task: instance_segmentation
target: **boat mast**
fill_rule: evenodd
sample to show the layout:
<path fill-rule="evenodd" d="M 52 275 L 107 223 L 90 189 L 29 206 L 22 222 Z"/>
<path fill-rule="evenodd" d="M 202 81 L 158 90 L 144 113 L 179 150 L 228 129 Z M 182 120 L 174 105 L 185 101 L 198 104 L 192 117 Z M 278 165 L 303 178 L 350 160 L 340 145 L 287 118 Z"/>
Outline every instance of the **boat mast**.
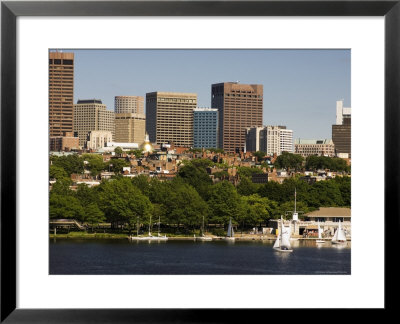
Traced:
<path fill-rule="evenodd" d="M 204 214 L 203 216 L 202 223 L 202 227 L 201 231 L 202 233 L 200 234 L 204 235 Z"/>
<path fill-rule="evenodd" d="M 160 214 L 159 216 L 158 229 L 158 236 L 160 236 Z"/>
<path fill-rule="evenodd" d="M 138 235 L 139 233 L 139 216 L 137 216 L 137 236 L 140 236 Z"/>
<path fill-rule="evenodd" d="M 151 236 L 151 215 L 150 213 L 149 227 L 149 236 Z"/>

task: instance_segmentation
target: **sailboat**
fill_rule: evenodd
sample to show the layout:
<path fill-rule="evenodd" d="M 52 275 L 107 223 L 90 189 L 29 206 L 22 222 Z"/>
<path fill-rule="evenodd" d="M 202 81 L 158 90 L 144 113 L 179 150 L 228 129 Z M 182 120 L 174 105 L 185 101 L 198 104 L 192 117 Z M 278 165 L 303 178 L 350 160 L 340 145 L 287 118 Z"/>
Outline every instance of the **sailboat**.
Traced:
<path fill-rule="evenodd" d="M 274 250 L 281 252 L 293 252 L 293 249 L 291 248 L 290 239 L 290 227 L 288 227 L 284 226 L 283 220 L 281 216 L 281 228 L 278 236 L 273 247 Z"/>
<path fill-rule="evenodd" d="M 138 219 L 137 232 L 137 236 L 130 236 L 129 240 L 148 240 L 146 241 L 152 240 L 156 240 L 158 241 L 165 240 L 163 241 L 168 240 L 168 236 L 167 238 L 166 235 L 162 236 L 160 234 L 160 217 L 159 215 L 158 230 L 158 236 L 153 236 L 151 233 L 151 214 L 150 216 L 149 227 L 148 232 L 148 236 L 139 236 L 138 232 L 139 224 L 139 217 Z"/>
<path fill-rule="evenodd" d="M 199 237 L 195 237 L 196 241 L 198 238 L 198 240 L 205 241 L 212 241 L 212 237 L 210 236 L 205 236 L 204 231 L 204 214 L 203 216 L 202 225 L 201 232 L 201 236 Z"/>
<path fill-rule="evenodd" d="M 318 222 L 318 240 L 317 238 L 316 243 L 325 243 L 324 239 L 323 241 L 322 238 L 322 230 L 320 226 L 319 221 Z"/>
<path fill-rule="evenodd" d="M 346 236 L 343 228 L 342 228 L 340 220 L 339 219 L 339 223 L 338 228 L 335 233 L 332 239 L 331 243 L 334 244 L 339 244 L 346 243 Z"/>
<path fill-rule="evenodd" d="M 225 240 L 232 241 L 234 241 L 235 240 L 233 227 L 232 225 L 231 218 L 230 218 L 228 227 L 227 234 L 225 238 Z"/>

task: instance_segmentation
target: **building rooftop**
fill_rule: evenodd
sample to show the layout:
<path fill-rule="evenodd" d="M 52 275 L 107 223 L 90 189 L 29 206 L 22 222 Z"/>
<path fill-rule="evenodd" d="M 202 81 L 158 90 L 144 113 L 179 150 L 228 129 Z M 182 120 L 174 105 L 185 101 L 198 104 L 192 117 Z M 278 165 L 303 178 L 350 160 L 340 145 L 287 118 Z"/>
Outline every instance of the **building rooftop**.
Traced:
<path fill-rule="evenodd" d="M 90 99 L 82 100 L 78 99 L 77 104 L 102 104 L 102 101 L 98 99 Z"/>
<path fill-rule="evenodd" d="M 315 211 L 305 214 L 305 216 L 312 217 L 351 217 L 351 208 L 343 207 L 322 207 L 318 209 L 320 210 Z"/>
<path fill-rule="evenodd" d="M 298 138 L 300 139 L 295 139 L 295 144 L 329 144 L 333 144 L 333 143 L 332 139 L 317 139 L 319 140 L 313 139 L 302 139 Z"/>

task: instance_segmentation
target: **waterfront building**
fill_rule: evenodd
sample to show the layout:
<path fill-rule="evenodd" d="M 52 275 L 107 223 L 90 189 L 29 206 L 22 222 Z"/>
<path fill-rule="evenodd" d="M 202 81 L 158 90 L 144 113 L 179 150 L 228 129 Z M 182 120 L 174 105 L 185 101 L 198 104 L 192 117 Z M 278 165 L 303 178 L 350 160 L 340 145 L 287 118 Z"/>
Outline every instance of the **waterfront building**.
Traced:
<path fill-rule="evenodd" d="M 241 84 L 238 82 L 226 82 L 224 83 L 212 84 L 211 89 L 211 106 L 217 108 L 219 112 L 219 133 L 218 146 L 228 152 L 240 152 L 244 150 L 246 132 L 246 128 L 254 126 L 258 127 L 262 126 L 263 112 L 263 85 L 251 84 Z"/>
<path fill-rule="evenodd" d="M 66 151 L 75 150 L 79 149 L 79 139 L 78 137 L 74 137 L 72 132 L 64 132 L 64 136 L 50 136 L 49 141 L 50 151 Z"/>
<path fill-rule="evenodd" d="M 87 137 L 87 141 L 86 145 L 87 149 L 96 150 L 101 148 L 105 146 L 107 142 L 112 142 L 112 135 L 111 131 L 89 131 Z"/>
<path fill-rule="evenodd" d="M 317 234 L 318 222 L 323 231 L 325 236 L 330 237 L 332 236 L 337 228 L 340 220 L 342 226 L 345 230 L 347 237 L 351 237 L 351 208 L 345 207 L 320 207 L 318 210 L 304 214 L 299 213 L 300 220 L 295 223 L 289 220 L 292 216 L 288 216 L 288 218 L 285 222 L 288 227 L 289 223 L 291 227 L 291 233 L 294 235 L 312 234 L 309 237 L 313 234 Z M 269 220 L 268 227 L 272 228 L 275 230 L 279 228 L 279 220 Z M 284 211 L 289 215 L 294 211 Z"/>
<path fill-rule="evenodd" d="M 252 127 L 246 128 L 245 138 L 246 144 L 246 150 L 250 152 L 262 151 L 271 156 L 275 154 L 279 156 L 284 152 L 288 152 L 293 153 L 293 131 L 286 128 L 286 126 L 268 126 L 258 127 L 254 126 Z"/>
<path fill-rule="evenodd" d="M 208 108 L 195 108 L 193 111 L 193 134 L 194 148 L 218 148 L 218 109 Z"/>
<path fill-rule="evenodd" d="M 50 52 L 49 55 L 49 136 L 63 136 L 66 132 L 68 133 L 73 132 L 73 102 L 74 80 L 74 53 Z"/>
<path fill-rule="evenodd" d="M 193 93 L 158 92 L 146 93 L 146 131 L 148 132 L 150 141 L 159 144 L 170 142 L 176 146 L 189 147 L 193 147 L 193 111 L 197 106 L 197 94 Z"/>
<path fill-rule="evenodd" d="M 336 124 L 332 126 L 332 139 L 335 146 L 335 151 L 336 155 L 340 157 L 347 158 L 351 157 L 351 108 L 347 108 L 343 107 L 343 100 L 341 100 L 336 102 Z"/>
<path fill-rule="evenodd" d="M 77 104 L 74 105 L 74 131 L 79 138 L 79 145 L 86 148 L 88 132 L 92 131 L 110 131 L 114 139 L 114 112 L 107 110 L 106 105 L 102 104 L 102 100 L 93 99 L 88 100 L 78 100 Z"/>
<path fill-rule="evenodd" d="M 144 114 L 144 97 L 140 96 L 115 96 L 114 107 L 114 111 L 116 114 L 123 113 Z"/>
<path fill-rule="evenodd" d="M 117 142 L 121 142 L 134 143 L 142 144 L 145 138 L 146 118 L 145 114 L 133 113 L 115 113 L 115 136 L 114 140 Z"/>
<path fill-rule="evenodd" d="M 335 157 L 335 146 L 332 139 L 317 140 L 311 139 L 295 139 L 295 154 L 299 154 L 305 157 L 316 155 L 316 156 L 320 156 Z"/>

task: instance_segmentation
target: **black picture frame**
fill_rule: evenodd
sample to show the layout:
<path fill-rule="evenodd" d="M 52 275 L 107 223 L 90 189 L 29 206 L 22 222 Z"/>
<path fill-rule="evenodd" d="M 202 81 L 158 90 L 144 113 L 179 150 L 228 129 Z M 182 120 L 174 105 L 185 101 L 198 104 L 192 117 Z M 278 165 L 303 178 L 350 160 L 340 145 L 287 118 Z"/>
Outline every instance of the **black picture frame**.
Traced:
<path fill-rule="evenodd" d="M 399 158 L 400 154 L 399 139 L 400 116 L 399 112 L 400 96 L 400 0 L 385 1 L 335 1 L 331 0 L 299 1 L 272 0 L 250 1 L 184 1 L 104 1 L 100 2 L 80 1 L 1 1 L 1 8 L 1 296 L 1 323 L 124 323 L 173 322 L 177 323 L 218 322 L 234 321 L 242 315 L 268 320 L 274 317 L 269 309 L 267 319 L 266 310 L 220 309 L 215 310 L 159 309 L 16 309 L 16 302 L 16 188 L 16 82 L 16 19 L 20 16 L 385 16 L 385 22 L 385 174 L 385 255 L 397 255 L 389 237 L 398 237 L 399 232 L 398 219 L 400 213 L 399 172 Z M 390 267 L 385 256 L 385 310 L 393 309 L 395 299 L 390 298 L 398 282 L 396 267 Z"/>

